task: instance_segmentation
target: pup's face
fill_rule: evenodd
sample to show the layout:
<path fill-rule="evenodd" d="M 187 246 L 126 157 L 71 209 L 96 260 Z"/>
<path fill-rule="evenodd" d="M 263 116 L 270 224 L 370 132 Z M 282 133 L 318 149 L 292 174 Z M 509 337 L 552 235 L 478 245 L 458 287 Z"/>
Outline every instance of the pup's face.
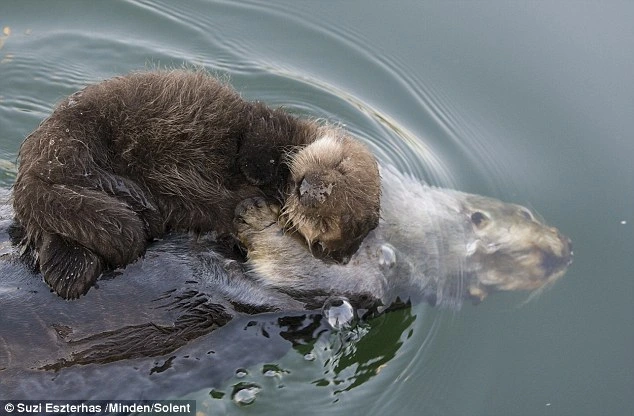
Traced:
<path fill-rule="evenodd" d="M 339 137 L 335 134 L 326 134 L 300 151 L 290 160 L 290 174 L 285 205 L 282 212 L 282 218 L 286 229 L 298 232 L 306 241 L 314 254 L 321 254 L 332 259 L 345 262 L 357 249 L 367 233 L 378 225 L 380 205 L 380 177 L 376 161 L 368 149 L 357 141 L 346 136 Z"/>

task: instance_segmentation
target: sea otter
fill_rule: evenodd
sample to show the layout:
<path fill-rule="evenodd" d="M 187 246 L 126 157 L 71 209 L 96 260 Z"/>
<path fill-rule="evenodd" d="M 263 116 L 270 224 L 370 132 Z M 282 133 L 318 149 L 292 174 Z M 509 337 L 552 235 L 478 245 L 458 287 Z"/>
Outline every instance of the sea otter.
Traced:
<path fill-rule="evenodd" d="M 458 307 L 465 298 L 478 304 L 494 291 L 534 291 L 551 284 L 562 276 L 572 261 L 572 242 L 555 228 L 546 226 L 527 208 L 482 196 L 428 186 L 387 166 L 381 170 L 382 181 L 381 216 L 380 225 L 369 233 L 348 265 L 326 264 L 313 258 L 297 244 L 290 244 L 291 236 L 280 234 L 277 219 L 279 207 L 257 198 L 244 201 L 237 207 L 235 220 L 239 237 L 248 249 L 248 265 L 252 277 L 263 286 L 304 301 L 306 306 L 316 307 L 333 295 L 347 296 L 351 299 L 373 300 L 388 306 L 398 298 Z"/>
<path fill-rule="evenodd" d="M 65 99 L 41 125 L 26 138 L 20 149 L 18 174 L 14 187 L 16 233 L 26 257 L 31 256 L 54 291 L 66 299 L 76 298 L 85 293 L 105 269 L 126 266 L 144 252 L 149 241 L 163 236 L 166 231 L 216 232 L 220 235 L 231 235 L 234 207 L 245 198 L 257 196 L 278 200 L 283 207 L 281 214 L 286 230 L 296 232 L 307 242 L 311 253 L 344 262 L 379 221 L 380 181 L 376 160 L 367 148 L 343 130 L 295 117 L 280 109 L 272 109 L 261 103 L 245 101 L 230 87 L 202 71 L 177 70 L 129 74 L 89 86 Z"/>
<path fill-rule="evenodd" d="M 274 360 L 289 348 L 288 337 L 312 337 L 316 332 L 311 316 L 318 316 L 322 305 L 334 296 L 345 296 L 355 308 L 380 311 L 397 303 L 425 301 L 442 307 L 457 308 L 465 301 L 482 302 L 488 294 L 499 291 L 540 291 L 558 281 L 572 261 L 571 241 L 554 228 L 546 225 L 525 208 L 490 198 L 428 186 L 387 166 L 382 171 L 381 219 L 377 228 L 371 231 L 346 266 L 316 260 L 292 234 L 284 233 L 278 215 L 280 207 L 258 198 L 242 201 L 235 211 L 238 235 L 248 248 L 248 262 L 233 260 L 209 248 L 214 240 L 173 233 L 150 245 L 144 258 L 122 271 L 124 279 L 103 275 L 98 286 L 71 306 L 41 287 L 41 283 L 17 258 L 20 252 L 8 242 L 7 229 L 13 218 L 9 206 L 0 206 L 0 298 L 2 309 L 0 326 L 0 396 L 10 398 L 109 399 L 178 396 L 213 386 L 236 373 L 235 369 Z"/>

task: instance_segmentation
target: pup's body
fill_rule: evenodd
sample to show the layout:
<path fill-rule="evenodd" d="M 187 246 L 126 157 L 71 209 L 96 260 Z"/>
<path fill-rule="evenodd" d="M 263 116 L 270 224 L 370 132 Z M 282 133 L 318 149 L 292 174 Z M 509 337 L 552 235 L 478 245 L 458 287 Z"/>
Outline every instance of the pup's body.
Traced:
<path fill-rule="evenodd" d="M 40 267 L 46 281 L 61 297 L 75 298 L 86 292 L 105 268 L 125 266 L 144 252 L 148 241 L 161 236 L 166 230 L 216 231 L 220 234 L 230 234 L 234 209 L 241 200 L 258 195 L 278 199 L 284 207 L 288 228 L 299 232 L 309 243 L 333 258 L 342 259 L 354 253 L 365 235 L 378 224 L 380 189 L 378 169 L 371 153 L 357 141 L 339 130 L 296 118 L 280 110 L 271 109 L 262 104 L 244 101 L 233 89 L 202 72 L 174 71 L 132 74 L 92 85 L 64 100 L 54 111 L 25 141 L 20 150 L 18 175 L 14 189 L 14 208 L 18 226 L 23 230 L 22 243 Z"/>

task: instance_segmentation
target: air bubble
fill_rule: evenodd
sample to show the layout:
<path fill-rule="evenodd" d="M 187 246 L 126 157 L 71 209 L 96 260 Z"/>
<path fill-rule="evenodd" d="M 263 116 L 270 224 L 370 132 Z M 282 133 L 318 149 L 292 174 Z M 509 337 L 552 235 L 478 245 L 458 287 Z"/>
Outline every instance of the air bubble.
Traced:
<path fill-rule="evenodd" d="M 238 378 L 243 378 L 248 375 L 248 373 L 245 369 L 239 368 L 241 369 L 237 369 L 235 375 Z"/>
<path fill-rule="evenodd" d="M 386 268 L 391 268 L 395 265 L 396 261 L 396 255 L 394 247 L 389 244 L 383 244 L 378 250 L 379 266 Z"/>
<path fill-rule="evenodd" d="M 311 352 L 304 354 L 304 359 L 307 361 L 314 361 L 316 357 L 315 356 L 312 352 Z"/>
<path fill-rule="evenodd" d="M 347 298 L 338 296 L 329 298 L 325 301 L 322 309 L 322 313 L 327 322 L 333 329 L 338 330 L 349 328 L 353 324 L 355 317 L 355 311 L 353 307 L 350 303 Z"/>

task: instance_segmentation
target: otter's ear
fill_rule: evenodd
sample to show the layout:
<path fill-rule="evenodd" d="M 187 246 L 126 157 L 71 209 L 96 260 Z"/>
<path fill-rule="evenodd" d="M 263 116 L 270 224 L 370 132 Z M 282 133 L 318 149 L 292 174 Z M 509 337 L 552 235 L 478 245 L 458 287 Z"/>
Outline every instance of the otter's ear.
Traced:
<path fill-rule="evenodd" d="M 270 147 L 255 147 L 247 146 L 240 149 L 237 162 L 240 170 L 250 184 L 257 186 L 266 185 L 272 183 L 277 175 L 281 155 Z"/>

